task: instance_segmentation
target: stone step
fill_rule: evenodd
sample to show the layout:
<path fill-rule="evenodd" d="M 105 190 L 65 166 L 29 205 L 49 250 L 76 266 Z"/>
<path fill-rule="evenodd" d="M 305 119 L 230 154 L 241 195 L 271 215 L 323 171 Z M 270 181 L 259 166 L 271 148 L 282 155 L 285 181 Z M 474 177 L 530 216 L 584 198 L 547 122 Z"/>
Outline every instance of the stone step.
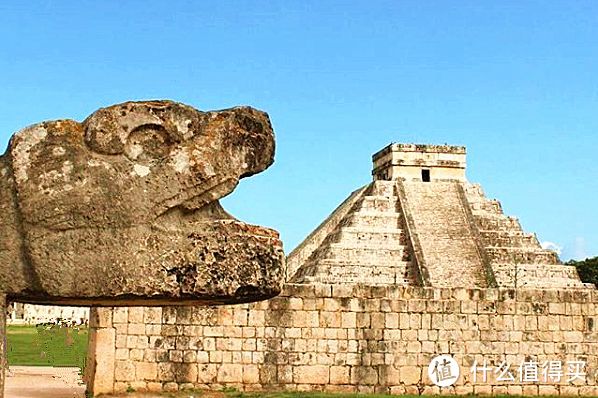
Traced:
<path fill-rule="evenodd" d="M 325 283 L 337 283 L 341 282 L 346 283 L 389 284 L 415 284 L 415 276 L 413 273 L 413 268 L 411 263 L 397 263 L 397 266 L 374 266 L 352 265 L 340 265 L 328 262 L 321 262 L 316 272 L 304 277 L 305 281 Z"/>
<path fill-rule="evenodd" d="M 579 278 L 575 267 L 559 264 L 524 264 L 500 263 L 492 265 L 493 271 L 499 286 L 512 288 L 516 287 L 547 288 L 585 287 Z"/>
<path fill-rule="evenodd" d="M 482 212 L 491 213 L 495 214 L 502 215 L 503 213 L 502 207 L 500 202 L 496 200 L 482 200 L 484 201 L 470 202 L 471 208 L 473 212 Z"/>
<path fill-rule="evenodd" d="M 408 277 L 409 273 L 407 267 L 384 267 L 380 266 L 376 267 L 366 267 L 357 265 L 348 267 L 330 266 L 327 270 L 327 275 L 336 276 L 348 275 L 352 274 L 356 276 L 378 276 L 393 277 L 399 273 L 402 277 Z"/>
<path fill-rule="evenodd" d="M 374 194 L 367 194 L 369 195 L 364 195 L 363 200 L 378 201 L 387 201 L 396 202 L 399 198 L 395 195 L 390 195 L 390 196 Z"/>
<path fill-rule="evenodd" d="M 321 257 L 323 259 L 344 259 L 350 261 L 366 261 L 375 262 L 383 266 L 387 262 L 397 261 L 402 259 L 405 253 L 404 247 L 399 246 L 393 249 L 381 248 L 377 248 L 347 247 L 337 243 L 331 243 Z"/>
<path fill-rule="evenodd" d="M 418 230 L 419 232 L 420 239 L 434 239 L 435 233 L 438 231 L 443 231 L 443 235 L 445 235 L 445 237 L 456 238 L 462 237 L 464 233 L 465 234 L 469 235 L 469 229 L 465 226 L 454 219 L 450 220 L 444 220 L 436 218 L 437 222 L 424 226 L 419 226 Z"/>
<path fill-rule="evenodd" d="M 356 211 L 348 215 L 348 217 L 369 217 L 390 218 L 400 218 L 401 214 L 395 210 L 390 210 L 386 211 L 376 210 L 363 209 L 363 210 Z"/>
<path fill-rule="evenodd" d="M 309 284 L 313 283 L 336 284 L 348 284 L 350 285 L 367 283 L 368 285 L 377 286 L 399 285 L 400 286 L 410 286 L 415 284 L 414 280 L 402 278 L 395 276 L 391 278 L 384 276 L 368 276 L 366 280 L 363 275 L 346 275 L 335 277 L 337 276 L 305 276 L 300 283 L 305 283 Z"/>
<path fill-rule="evenodd" d="M 409 189 L 413 193 L 424 193 L 431 192 L 435 193 L 442 192 L 451 192 L 454 190 L 454 186 L 455 182 L 449 181 L 445 182 L 439 181 L 434 181 L 433 183 L 418 181 L 409 181 L 402 184 Z"/>
<path fill-rule="evenodd" d="M 525 278 L 519 281 L 517 285 L 518 288 L 526 287 L 533 288 L 539 288 L 537 287 L 546 288 L 584 288 L 585 286 L 580 280 L 576 280 L 571 278 L 559 278 L 554 277 L 550 278 Z"/>
<path fill-rule="evenodd" d="M 356 267 L 372 268 L 383 267 L 411 267 L 411 263 L 410 259 L 400 259 L 396 260 L 396 259 L 391 262 L 387 262 L 386 265 L 381 265 L 381 263 L 374 260 L 368 261 L 358 261 L 346 259 L 335 259 L 325 258 L 327 259 L 322 259 L 316 262 L 310 261 L 305 265 L 310 266 L 316 265 L 319 267 L 327 268 L 332 266 L 345 268 Z"/>
<path fill-rule="evenodd" d="M 482 287 L 487 285 L 482 264 L 464 207 L 469 205 L 462 200 L 457 182 L 409 183 L 403 183 L 406 202 L 405 208 L 409 211 L 413 222 L 411 232 L 416 234 L 422 251 L 422 256 L 429 275 L 429 281 L 432 286 Z"/>
<path fill-rule="evenodd" d="M 401 229 L 393 226 L 389 226 L 375 227 L 376 226 L 364 227 L 344 226 L 339 229 L 346 233 L 359 233 L 364 232 L 362 233 L 379 234 L 398 234 L 403 235 L 405 232 Z"/>
<path fill-rule="evenodd" d="M 518 247 L 532 249 L 542 249 L 534 233 L 533 234 L 525 233 L 521 231 L 501 231 L 481 230 L 480 233 L 488 246 L 505 247 Z"/>
<path fill-rule="evenodd" d="M 395 183 L 391 181 L 386 181 L 376 180 L 371 186 L 367 195 L 377 195 L 381 196 L 390 197 L 395 196 Z"/>
<path fill-rule="evenodd" d="M 349 247 L 358 247 L 387 248 L 391 249 L 399 246 L 403 246 L 407 243 L 407 239 L 405 233 L 398 229 L 390 231 L 386 230 L 381 232 L 375 230 L 373 231 L 364 231 L 363 229 L 351 227 L 343 227 L 332 234 L 334 241 Z"/>
<path fill-rule="evenodd" d="M 489 230 L 479 229 L 479 232 L 490 237 L 499 239 L 506 238 L 515 238 L 530 239 L 535 237 L 535 234 L 525 232 L 521 230 Z"/>
<path fill-rule="evenodd" d="M 398 227 L 402 218 L 400 213 L 392 212 L 369 212 L 361 211 L 363 212 L 352 213 L 342 220 L 341 226 L 366 227 Z"/>
<path fill-rule="evenodd" d="M 485 200 L 485 194 L 480 184 L 463 183 L 462 186 L 468 199 L 474 199 L 481 198 Z"/>
<path fill-rule="evenodd" d="M 397 206 L 396 198 L 385 197 L 381 196 L 366 196 L 361 202 L 358 207 L 360 212 L 363 211 L 371 211 L 396 212 Z"/>
<path fill-rule="evenodd" d="M 491 261 L 499 263 L 532 264 L 559 264 L 559 260 L 557 254 L 551 251 L 541 249 L 531 250 L 526 248 L 510 247 L 485 247 Z"/>
<path fill-rule="evenodd" d="M 514 217 L 507 216 L 501 215 L 494 215 L 490 213 L 485 212 L 482 214 L 474 212 L 474 217 L 479 229 L 482 230 L 505 231 L 522 232 L 522 229 L 518 219 Z"/>
<path fill-rule="evenodd" d="M 443 201 L 447 203 L 450 199 L 449 195 L 450 193 L 451 192 L 444 191 L 438 192 L 431 191 L 427 192 L 411 192 L 412 197 L 416 197 L 419 199 L 430 200 Z M 423 204 L 425 202 L 423 202 L 419 204 Z"/>
<path fill-rule="evenodd" d="M 559 264 L 538 264 L 530 263 L 528 264 L 518 264 L 517 267 L 522 270 L 526 273 L 531 274 L 533 273 L 538 274 L 545 274 L 550 276 L 569 277 L 577 277 L 578 275 L 576 267 L 571 265 Z"/>
<path fill-rule="evenodd" d="M 441 200 L 418 198 L 420 200 L 426 200 L 427 202 L 412 207 L 416 211 L 426 211 L 426 216 L 433 217 L 442 217 L 444 222 L 444 218 L 449 219 L 454 218 L 455 212 L 462 211 L 462 208 L 458 206 L 453 206 L 452 203 Z"/>

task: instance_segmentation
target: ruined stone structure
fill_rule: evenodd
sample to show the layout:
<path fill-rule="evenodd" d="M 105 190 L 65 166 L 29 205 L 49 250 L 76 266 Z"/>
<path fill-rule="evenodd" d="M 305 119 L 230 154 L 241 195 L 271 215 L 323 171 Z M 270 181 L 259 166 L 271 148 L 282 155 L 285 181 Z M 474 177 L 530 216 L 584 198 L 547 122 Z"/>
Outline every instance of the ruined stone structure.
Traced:
<path fill-rule="evenodd" d="M 276 231 L 239 222 L 223 210 L 217 200 L 232 192 L 241 178 L 261 172 L 273 163 L 274 137 L 268 115 L 249 106 L 211 112 L 201 112 L 189 106 L 169 101 L 126 102 L 98 110 L 81 123 L 71 120 L 43 122 L 23 129 L 12 137 L 6 153 L 0 157 L 0 295 L 3 317 L 0 321 L 0 341 L 4 342 L 6 300 L 45 304 L 78 305 L 193 305 L 248 302 L 272 297 L 279 294 L 283 280 L 284 253 Z M 107 341 L 103 333 L 92 333 L 92 341 Z M 89 365 L 90 369 L 104 359 L 99 355 Z M 3 385 L 3 372 L 0 373 L 0 397 Z M 4 350 L 2 346 L 0 362 L 4 363 Z"/>
<path fill-rule="evenodd" d="M 23 324 L 34 325 L 42 323 L 60 323 L 58 322 L 73 324 L 88 324 L 89 320 L 89 307 L 57 306 L 31 304 L 15 302 L 8 305 L 7 320 L 7 324 Z"/>
<path fill-rule="evenodd" d="M 598 291 L 591 289 L 542 290 L 525 288 L 503 289 L 421 288 L 392 285 L 372 286 L 341 284 L 287 284 L 279 297 L 263 302 L 233 306 L 93 309 L 91 324 L 95 332 L 110 335 L 113 344 L 92 344 L 89 349 L 103 358 L 93 376 L 93 393 L 123 392 L 130 386 L 139 391 L 173 391 L 192 387 L 218 390 L 228 387 L 244 390 L 319 390 L 339 392 L 386 392 L 398 394 L 439 393 L 439 388 L 433 385 L 427 374 L 428 365 L 436 354 L 451 354 L 461 367 L 461 376 L 455 385 L 442 390 L 448 393 L 492 393 L 564 395 L 598 395 Z M 564 375 L 558 382 L 543 379 L 541 367 L 547 361 L 562 361 L 563 374 L 567 373 L 568 361 L 584 361 L 584 377 L 569 383 Z M 537 382 L 521 382 L 518 377 L 519 366 L 525 361 L 537 361 L 540 376 Z M 516 380 L 509 382 L 499 381 L 493 369 L 506 360 Z M 476 363 L 494 367 L 484 383 L 479 372 L 475 383 L 470 369 Z"/>
<path fill-rule="evenodd" d="M 441 390 L 450 393 L 598 395 L 598 292 L 581 282 L 574 268 L 561 264 L 555 253 L 542 249 L 534 235 L 524 233 L 516 219 L 503 215 L 499 202 L 485 198 L 480 188 L 465 179 L 465 147 L 392 144 L 374 155 L 373 182 L 353 193 L 287 257 L 287 282 L 281 295 L 264 302 L 234 306 L 191 308 L 108 308 L 92 310 L 92 331 L 109 335 L 111 344 L 92 343 L 89 354 L 104 353 L 105 361 L 86 376 L 95 394 L 124 391 L 130 386 L 138 390 L 172 391 L 191 387 L 217 389 L 228 386 L 243 390 L 275 389 L 407 393 L 440 393 L 428 376 L 428 366 L 435 355 L 450 354 L 457 362 L 462 373 L 454 385 Z M 482 380 L 476 365 L 497 368 L 505 361 L 514 375 L 523 375 L 523 364 L 535 364 L 540 376 L 534 381 L 516 379 L 506 382 L 494 371 Z M 543 364 L 562 363 L 562 378 L 543 377 Z M 569 381 L 575 363 L 584 363 L 584 374 Z"/>
<path fill-rule="evenodd" d="M 554 252 L 542 248 L 534 234 L 524 233 L 517 219 L 504 215 L 499 201 L 486 199 L 480 185 L 468 183 L 465 177 L 465 147 L 403 144 L 391 144 L 373 156 L 373 182 L 355 192 L 323 223 L 288 256 L 287 272 L 292 282 L 391 284 L 442 287 L 523 287 L 544 288 L 583 287 L 574 267 L 562 265 Z"/>

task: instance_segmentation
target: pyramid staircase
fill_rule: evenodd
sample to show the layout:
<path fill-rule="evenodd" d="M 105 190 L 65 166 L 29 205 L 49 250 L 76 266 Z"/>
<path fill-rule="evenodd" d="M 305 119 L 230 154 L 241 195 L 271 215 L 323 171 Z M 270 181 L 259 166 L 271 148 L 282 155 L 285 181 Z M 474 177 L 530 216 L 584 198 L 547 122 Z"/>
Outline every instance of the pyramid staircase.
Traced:
<path fill-rule="evenodd" d="M 480 235 L 493 271 L 494 276 L 499 287 L 541 287 L 546 288 L 585 287 L 580 280 L 575 267 L 563 265 L 555 252 L 542 248 L 535 235 L 523 232 L 520 224 L 517 218 L 504 215 L 499 201 L 486 199 L 480 184 L 463 183 L 462 185 L 466 199 L 470 206 L 474 221 Z"/>
<path fill-rule="evenodd" d="M 416 270 L 403 223 L 404 219 L 397 205 L 398 199 L 394 182 L 382 181 L 375 181 L 367 187 L 364 192 L 347 213 L 308 258 L 290 281 L 300 283 L 362 283 L 372 285 L 385 285 L 389 284 L 408 285 L 418 285 Z"/>
<path fill-rule="evenodd" d="M 412 221 L 410 230 L 417 238 L 421 247 L 421 254 L 417 261 L 426 269 L 430 286 L 448 287 L 453 286 L 486 287 L 490 284 L 487 279 L 486 269 L 480 249 L 476 243 L 476 237 L 467 217 L 465 206 L 459 194 L 459 182 L 452 181 L 434 182 L 405 182 L 397 181 L 399 188 L 405 194 L 402 198 L 403 206 Z"/>

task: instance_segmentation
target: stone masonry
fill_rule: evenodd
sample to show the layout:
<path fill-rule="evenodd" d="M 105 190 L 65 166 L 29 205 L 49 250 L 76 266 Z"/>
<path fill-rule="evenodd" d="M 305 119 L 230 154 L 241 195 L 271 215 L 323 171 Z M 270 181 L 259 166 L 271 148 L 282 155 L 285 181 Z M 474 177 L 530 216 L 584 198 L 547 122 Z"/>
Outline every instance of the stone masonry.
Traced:
<path fill-rule="evenodd" d="M 486 199 L 479 185 L 469 183 L 465 177 L 465 147 L 393 144 L 374 155 L 374 182 L 355 191 L 287 257 L 287 281 L 280 296 L 264 302 L 231 306 L 183 308 L 171 307 L 153 308 L 141 307 L 92 309 L 90 359 L 101 351 L 107 359 L 87 371 L 88 386 L 94 394 L 126 391 L 129 386 L 138 390 L 173 391 L 191 388 L 257 390 L 310 390 L 423 394 L 442 393 L 457 394 L 598 395 L 598 291 L 581 282 L 574 267 L 563 265 L 555 253 L 541 248 L 534 234 L 524 233 L 517 219 L 503 214 L 499 201 Z M 440 389 L 428 377 L 428 364 L 439 354 L 448 354 L 459 364 L 461 374 L 453 386 Z M 570 369 L 576 364 L 583 364 L 583 377 Z M 484 378 L 476 369 L 486 366 L 493 369 Z M 558 361 L 563 367 L 560 375 L 552 368 Z M 530 380 L 529 370 L 535 368 L 537 378 Z M 501 369 L 514 377 L 505 381 Z"/>
<path fill-rule="evenodd" d="M 542 248 L 534 235 L 523 232 L 517 219 L 504 215 L 499 201 L 486 199 L 479 185 L 469 183 L 465 177 L 465 147 L 403 144 L 391 144 L 373 156 L 373 182 L 354 193 L 322 224 L 287 257 L 287 274 L 292 282 L 391 284 L 448 287 L 584 287 L 574 267 L 563 265 L 554 252 Z"/>
<path fill-rule="evenodd" d="M 460 394 L 479 393 L 590 395 L 598 395 L 598 291 L 590 289 L 572 289 L 568 290 L 428 288 L 396 286 L 372 286 L 337 284 L 287 284 L 279 297 L 263 302 L 244 305 L 211 307 L 105 308 L 92 310 L 92 343 L 90 350 L 112 360 L 96 364 L 93 393 L 124 392 L 129 386 L 139 391 L 174 391 L 191 387 L 213 389 L 232 387 L 242 390 L 260 390 L 269 389 L 407 393 L 440 393 L 427 376 L 427 367 L 433 357 L 443 352 L 452 355 L 461 366 L 461 376 L 454 387 L 443 388 L 443 392 Z M 497 375 L 491 372 L 486 382 L 474 381 L 470 370 L 474 363 L 482 364 L 485 360 L 494 367 L 507 360 L 515 376 L 524 360 L 541 364 L 547 361 L 582 361 L 586 363 L 583 380 L 544 381 L 541 373 L 538 382 L 496 381 Z"/>
<path fill-rule="evenodd" d="M 347 283 L 392 284 L 417 284 L 418 275 L 409 246 L 406 230 L 400 213 L 396 211 L 398 199 L 392 183 L 376 182 L 364 189 L 349 211 L 339 220 L 336 228 L 333 227 L 323 241 L 304 262 L 290 280 L 305 283 L 319 282 L 324 283 Z M 295 264 L 294 256 L 301 251 L 297 249 L 288 260 L 288 267 Z M 286 269 L 292 273 L 292 268 Z"/>

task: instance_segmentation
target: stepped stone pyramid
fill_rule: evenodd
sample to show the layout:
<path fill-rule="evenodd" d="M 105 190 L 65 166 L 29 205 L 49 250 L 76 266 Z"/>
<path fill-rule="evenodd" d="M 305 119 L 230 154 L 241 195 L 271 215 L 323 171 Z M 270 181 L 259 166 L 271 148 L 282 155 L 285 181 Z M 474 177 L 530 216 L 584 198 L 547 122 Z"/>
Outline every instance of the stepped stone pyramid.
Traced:
<path fill-rule="evenodd" d="M 485 198 L 480 185 L 469 183 L 465 178 L 466 148 L 461 146 L 435 145 L 392 144 L 373 155 L 373 182 L 355 191 L 287 257 L 287 278 L 292 283 L 357 283 L 384 285 L 391 284 L 442 287 L 489 287 L 584 288 L 575 268 L 561 263 L 556 253 L 542 248 L 534 234 L 524 233 L 516 218 L 504 215 L 499 201 Z"/>

